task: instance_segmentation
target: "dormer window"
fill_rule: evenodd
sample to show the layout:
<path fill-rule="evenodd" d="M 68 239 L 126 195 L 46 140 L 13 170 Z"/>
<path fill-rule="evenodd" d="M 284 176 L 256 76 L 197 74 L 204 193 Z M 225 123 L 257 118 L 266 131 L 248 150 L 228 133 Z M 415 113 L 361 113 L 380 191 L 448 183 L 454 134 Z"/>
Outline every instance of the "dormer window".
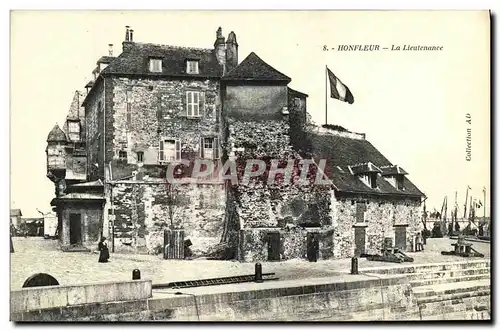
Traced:
<path fill-rule="evenodd" d="M 186 72 L 189 74 L 198 74 L 199 72 L 199 64 L 197 60 L 187 60 L 186 63 Z"/>
<path fill-rule="evenodd" d="M 369 181 L 370 187 L 374 189 L 377 188 L 377 173 L 370 173 L 369 176 Z"/>
<path fill-rule="evenodd" d="M 373 163 L 369 162 L 368 163 L 358 164 L 354 166 L 349 167 L 352 174 L 357 175 L 364 184 L 373 189 L 377 189 L 377 181 L 378 173 L 382 173 L 381 169 L 376 166 Z"/>
<path fill-rule="evenodd" d="M 150 72 L 162 72 L 162 59 L 155 58 L 151 58 L 149 64 L 149 68 Z"/>
<path fill-rule="evenodd" d="M 400 191 L 404 190 L 404 181 L 405 175 L 409 174 L 406 171 L 400 167 L 396 165 L 391 165 L 393 166 L 389 166 L 381 167 L 382 170 L 382 174 L 386 181 L 387 181 L 395 188 Z"/>
<path fill-rule="evenodd" d="M 404 176 L 402 175 L 397 175 L 396 178 L 396 188 L 399 190 L 404 190 Z"/>

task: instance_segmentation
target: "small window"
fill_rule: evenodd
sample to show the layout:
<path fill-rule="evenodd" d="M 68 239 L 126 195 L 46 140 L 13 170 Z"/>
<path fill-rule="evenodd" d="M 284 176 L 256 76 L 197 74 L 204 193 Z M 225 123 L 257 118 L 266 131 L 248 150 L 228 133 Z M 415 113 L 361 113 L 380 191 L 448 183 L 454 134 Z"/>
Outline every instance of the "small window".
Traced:
<path fill-rule="evenodd" d="M 399 190 L 404 190 L 404 176 L 399 175 L 399 176 L 396 177 L 396 182 L 398 191 Z"/>
<path fill-rule="evenodd" d="M 150 72 L 162 72 L 162 60 L 160 59 L 150 59 Z"/>
<path fill-rule="evenodd" d="M 370 184 L 371 188 L 375 189 L 376 187 L 377 189 L 377 173 L 370 173 L 369 177 L 370 179 Z"/>
<path fill-rule="evenodd" d="M 79 122 L 73 121 L 68 121 L 68 134 L 71 141 L 75 141 L 80 140 L 80 126 Z"/>
<path fill-rule="evenodd" d="M 219 139 L 215 137 L 203 137 L 202 139 L 201 137 L 200 157 L 206 159 L 219 159 Z"/>
<path fill-rule="evenodd" d="M 188 60 L 187 62 L 187 66 L 186 71 L 188 74 L 198 74 L 199 72 L 198 61 L 192 60 Z"/>
<path fill-rule="evenodd" d="M 137 152 L 137 162 L 143 162 L 144 153 L 142 152 Z"/>
<path fill-rule="evenodd" d="M 98 111 L 101 112 L 102 112 L 102 108 L 104 107 L 102 107 L 102 103 L 100 100 L 98 103 Z"/>
<path fill-rule="evenodd" d="M 128 160 L 127 159 L 127 152 L 125 151 L 119 151 L 119 160 L 124 161 Z"/>
<path fill-rule="evenodd" d="M 357 202 L 356 205 L 356 223 L 361 223 L 365 222 L 365 216 L 366 208 L 366 204 L 362 202 Z"/>

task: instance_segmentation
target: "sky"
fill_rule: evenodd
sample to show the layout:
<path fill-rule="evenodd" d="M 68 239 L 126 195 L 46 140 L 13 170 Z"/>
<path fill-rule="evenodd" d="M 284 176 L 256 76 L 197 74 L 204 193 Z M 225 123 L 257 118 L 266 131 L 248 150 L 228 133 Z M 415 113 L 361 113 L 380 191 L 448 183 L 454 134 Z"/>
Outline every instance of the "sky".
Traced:
<path fill-rule="evenodd" d="M 217 27 L 221 27 L 225 37 L 234 30 L 238 41 L 240 62 L 252 51 L 275 68 L 293 79 L 289 86 L 309 95 L 306 107 L 316 123 L 323 124 L 325 120 L 325 65 L 350 88 L 355 100 L 352 105 L 328 98 L 328 123 L 340 125 L 352 131 L 365 133 L 367 139 L 393 163 L 402 166 L 409 174 L 409 179 L 427 195 L 427 210 L 440 210 L 444 197 L 448 196 L 448 211 L 453 204 L 456 190 L 460 211 L 464 204 L 466 187 L 470 186 L 469 196 L 483 200 L 482 188 L 486 187 L 486 217 L 490 208 L 490 159 L 489 18 L 487 12 L 439 11 L 405 12 L 380 11 L 376 12 L 351 11 L 237 12 L 177 12 L 155 11 L 150 12 L 88 11 L 15 11 L 11 13 L 10 149 L 11 208 L 21 208 L 25 217 L 38 217 L 37 209 L 48 212 L 55 188 L 46 176 L 46 136 L 56 123 L 62 126 L 75 90 L 83 90 L 99 57 L 108 54 L 108 44 L 114 44 L 114 55 L 120 54 L 127 24 L 134 28 L 134 41 L 209 48 L 214 44 Z M 379 45 L 390 48 L 394 45 L 433 45 L 444 46 L 441 52 L 392 51 L 354 52 L 322 51 L 325 45 L 330 48 L 345 44 Z M 466 161 L 466 144 L 467 128 L 471 128 L 471 161 Z M 465 121 L 468 113 L 472 119 L 470 125 Z M 482 208 L 477 215 L 483 216 Z"/>

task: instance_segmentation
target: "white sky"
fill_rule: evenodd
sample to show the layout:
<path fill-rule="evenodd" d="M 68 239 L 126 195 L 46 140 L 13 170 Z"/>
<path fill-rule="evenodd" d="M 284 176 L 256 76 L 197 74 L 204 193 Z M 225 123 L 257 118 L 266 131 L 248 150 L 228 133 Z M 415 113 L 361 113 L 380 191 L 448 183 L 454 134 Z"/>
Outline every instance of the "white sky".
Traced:
<path fill-rule="evenodd" d="M 126 25 L 133 26 L 135 41 L 198 47 L 213 47 L 216 29 L 221 25 L 225 37 L 233 30 L 237 35 L 240 62 L 252 51 L 278 70 L 292 78 L 291 87 L 308 94 L 308 110 L 317 123 L 324 124 L 325 104 L 325 64 L 350 88 L 356 101 L 351 105 L 328 99 L 329 123 L 341 125 L 352 131 L 367 133 L 367 139 L 391 161 L 409 172 L 409 178 L 428 196 L 427 209 L 440 209 L 444 196 L 448 194 L 449 210 L 454 199 L 454 191 L 458 190 L 458 203 L 462 208 L 467 185 L 471 185 L 473 197 L 482 198 L 482 186 L 487 188 L 487 217 L 489 214 L 490 170 L 489 45 L 489 20 L 486 12 L 232 12 L 57 12 L 39 12 L 14 12 L 11 18 L 11 206 L 22 209 L 24 216 L 38 216 L 36 208 L 48 212 L 50 200 L 54 197 L 54 186 L 46 177 L 45 151 L 47 134 L 56 122 L 63 123 L 75 90 L 82 89 L 90 78 L 98 57 L 108 54 L 108 43 L 114 43 L 115 56 L 120 53 Z M 394 44 L 443 45 L 442 52 L 323 52 L 323 44 L 335 47 L 339 44 L 377 44 L 388 47 Z M 466 134 L 465 113 L 472 115 L 472 162 L 465 162 Z"/>

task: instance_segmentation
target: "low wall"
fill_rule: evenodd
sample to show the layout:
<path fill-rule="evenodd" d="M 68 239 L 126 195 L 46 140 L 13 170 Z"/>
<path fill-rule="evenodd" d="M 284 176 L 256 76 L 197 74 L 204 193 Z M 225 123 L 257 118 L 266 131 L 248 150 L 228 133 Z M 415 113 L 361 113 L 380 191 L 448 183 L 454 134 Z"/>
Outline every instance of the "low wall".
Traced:
<path fill-rule="evenodd" d="M 11 291 L 10 301 L 12 313 L 58 307 L 116 301 L 138 300 L 152 297 L 152 284 L 151 280 L 134 280 L 136 281 L 118 282 L 107 282 L 68 286 L 51 286 L 24 288 L 20 290 Z"/>
<path fill-rule="evenodd" d="M 399 276 L 344 275 L 339 277 L 269 282 L 259 284 L 249 283 L 175 290 L 170 289 L 154 291 L 152 298 L 145 300 L 136 300 L 132 302 L 112 302 L 104 304 L 89 304 L 57 309 L 43 309 L 36 312 L 26 312 L 14 314 L 10 318 L 20 321 L 146 321 L 151 320 L 196 321 L 290 321 L 325 320 L 334 321 L 357 320 L 397 320 L 402 314 L 408 317 L 412 313 L 418 319 L 418 308 L 413 306 L 412 291 L 407 278 Z M 180 290 L 183 294 L 175 295 Z"/>

